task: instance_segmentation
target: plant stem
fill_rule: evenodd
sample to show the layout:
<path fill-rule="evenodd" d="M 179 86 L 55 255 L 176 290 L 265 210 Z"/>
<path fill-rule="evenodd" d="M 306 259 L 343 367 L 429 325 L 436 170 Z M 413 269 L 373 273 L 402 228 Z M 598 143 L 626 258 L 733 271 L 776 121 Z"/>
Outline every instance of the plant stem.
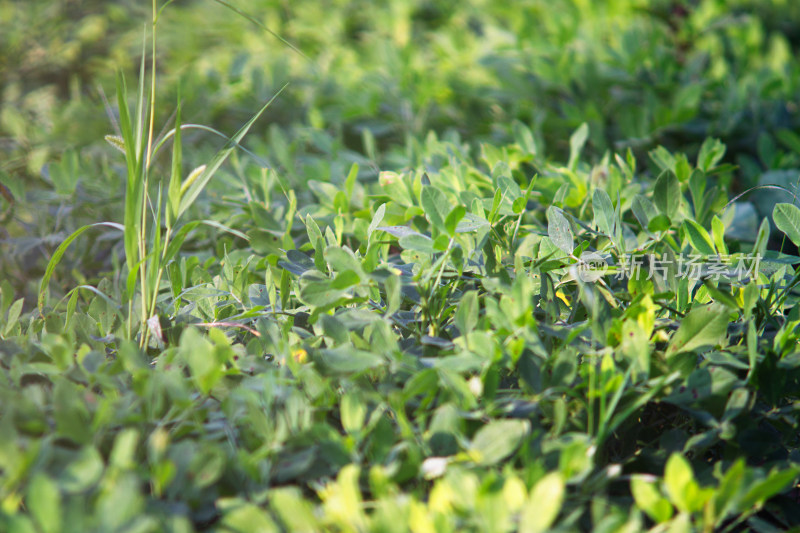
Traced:
<path fill-rule="evenodd" d="M 152 0 L 152 9 L 151 82 L 146 153 L 145 161 L 143 167 L 143 193 L 141 229 L 139 240 L 140 256 L 142 260 L 140 271 L 142 292 L 142 301 L 141 322 L 143 330 L 141 337 L 140 345 L 143 349 L 149 341 L 149 329 L 147 325 L 147 319 L 154 313 L 158 290 L 158 283 L 153 287 L 147 287 L 148 262 L 146 258 L 147 223 L 147 204 L 150 166 L 152 153 L 155 109 L 156 85 L 156 40 L 157 0 Z M 161 231 L 157 218 L 154 223 L 153 231 Z"/>

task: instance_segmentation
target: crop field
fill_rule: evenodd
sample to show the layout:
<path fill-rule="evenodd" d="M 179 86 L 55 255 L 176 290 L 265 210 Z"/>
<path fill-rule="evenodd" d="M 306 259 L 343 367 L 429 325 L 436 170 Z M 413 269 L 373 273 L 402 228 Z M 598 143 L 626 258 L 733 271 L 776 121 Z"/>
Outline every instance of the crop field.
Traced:
<path fill-rule="evenodd" d="M 0 532 L 14 533 L 501 532 L 800 532 L 800 3 L 793 0 L 390 0 L 0 1 Z"/>

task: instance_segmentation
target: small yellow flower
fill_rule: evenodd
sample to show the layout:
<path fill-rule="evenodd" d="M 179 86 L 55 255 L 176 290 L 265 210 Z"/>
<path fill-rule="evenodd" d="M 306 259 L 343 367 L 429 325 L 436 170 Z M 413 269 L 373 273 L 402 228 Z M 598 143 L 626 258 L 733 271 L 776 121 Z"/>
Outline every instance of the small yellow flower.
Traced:
<path fill-rule="evenodd" d="M 308 355 L 305 349 L 300 348 L 292 351 L 292 357 L 297 363 L 302 364 L 306 363 L 308 359 Z"/>

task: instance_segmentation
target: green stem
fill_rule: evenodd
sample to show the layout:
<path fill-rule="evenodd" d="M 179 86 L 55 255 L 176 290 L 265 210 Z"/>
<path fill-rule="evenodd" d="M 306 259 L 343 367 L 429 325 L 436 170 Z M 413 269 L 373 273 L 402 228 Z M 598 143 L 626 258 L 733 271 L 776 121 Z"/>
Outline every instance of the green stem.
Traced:
<path fill-rule="evenodd" d="M 143 191 L 144 200 L 142 204 L 141 223 L 141 230 L 139 238 L 140 257 L 146 258 L 147 223 L 147 205 L 149 174 L 152 153 L 155 109 L 156 83 L 156 25 L 158 13 L 157 6 L 157 0 L 152 0 L 152 28 L 150 104 L 148 122 L 148 129 L 145 161 L 143 167 L 144 176 Z M 157 287 L 153 288 L 154 294 L 150 295 L 147 286 L 148 260 L 143 260 L 140 270 L 142 293 L 142 308 L 141 312 L 142 328 L 140 347 L 144 348 L 149 340 L 149 329 L 147 325 L 147 320 L 154 310 L 157 293 Z M 155 222 L 153 231 L 160 231 L 158 221 Z"/>
<path fill-rule="evenodd" d="M 447 248 L 444 253 L 444 255 L 441 259 L 442 263 L 440 267 L 435 281 L 430 290 L 430 294 L 429 298 L 432 299 L 433 297 L 433 293 L 440 282 L 444 269 L 446 265 L 446 260 L 451 250 L 452 246 L 454 242 L 454 238 L 451 237 Z"/>

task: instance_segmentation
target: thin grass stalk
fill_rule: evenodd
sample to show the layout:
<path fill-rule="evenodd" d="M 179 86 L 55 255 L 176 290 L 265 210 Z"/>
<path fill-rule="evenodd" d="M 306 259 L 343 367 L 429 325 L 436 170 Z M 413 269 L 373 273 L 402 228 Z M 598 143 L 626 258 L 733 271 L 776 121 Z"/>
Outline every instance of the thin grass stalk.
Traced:
<path fill-rule="evenodd" d="M 176 231 L 176 224 L 182 213 L 189 209 L 216 171 L 236 148 L 243 149 L 258 161 L 262 160 L 242 147 L 240 142 L 255 122 L 286 87 L 285 85 L 231 138 L 211 128 L 195 125 L 184 126 L 203 129 L 226 138 L 226 144 L 207 165 L 202 165 L 194 170 L 185 181 L 181 181 L 181 147 L 180 94 L 178 100 L 176 127 L 159 140 L 154 139 L 157 45 L 156 30 L 159 12 L 156 0 L 152 0 L 151 75 L 149 88 L 146 83 L 147 41 L 145 24 L 135 109 L 132 115 L 127 96 L 128 92 L 124 74 L 120 72 L 117 79 L 117 99 L 119 110 L 119 130 L 123 140 L 108 139 L 111 144 L 125 153 L 126 171 L 123 224 L 101 223 L 82 227 L 67 239 L 52 257 L 40 287 L 38 309 L 43 313 L 48 282 L 67 246 L 85 230 L 98 225 L 108 225 L 122 230 L 127 270 L 124 290 L 128 311 L 125 327 L 127 339 L 133 339 L 136 313 L 140 321 L 140 348 L 148 344 L 150 333 L 147 322 L 156 312 L 159 289 L 166 265 L 175 257 L 189 232 L 202 223 L 248 240 L 247 235 L 209 220 L 190 222 Z M 174 135 L 172 170 L 166 196 L 159 186 L 157 205 L 152 211 L 149 194 L 150 166 L 159 148 L 170 135 Z M 148 215 L 153 217 L 152 227 L 148 232 Z M 161 221 L 163 215 L 166 228 L 162 234 Z M 134 311 L 138 299 L 141 307 L 139 312 Z M 140 298 L 136 296 L 137 284 L 141 293 Z M 161 10 L 172 2 L 167 0 Z M 148 254 L 148 241 L 152 246 Z"/>
<path fill-rule="evenodd" d="M 159 270 L 159 266 L 150 264 L 159 254 L 160 234 L 161 196 L 159 191 L 158 206 L 154 214 L 153 237 L 154 248 L 150 259 L 146 259 L 148 256 L 146 248 L 147 238 L 147 225 L 149 190 L 149 173 L 152 155 L 154 128 L 156 92 L 156 59 L 157 45 L 156 28 L 158 13 L 157 0 L 152 0 L 151 43 L 151 77 L 149 101 L 149 110 L 147 114 L 147 134 L 143 181 L 143 200 L 141 208 L 140 251 L 140 257 L 144 258 L 140 272 L 142 292 L 142 301 L 141 318 L 142 330 L 140 340 L 140 346 L 145 347 L 149 340 L 149 329 L 146 325 L 149 317 L 154 313 L 158 287 L 151 286 L 154 280 L 152 269 Z"/>

